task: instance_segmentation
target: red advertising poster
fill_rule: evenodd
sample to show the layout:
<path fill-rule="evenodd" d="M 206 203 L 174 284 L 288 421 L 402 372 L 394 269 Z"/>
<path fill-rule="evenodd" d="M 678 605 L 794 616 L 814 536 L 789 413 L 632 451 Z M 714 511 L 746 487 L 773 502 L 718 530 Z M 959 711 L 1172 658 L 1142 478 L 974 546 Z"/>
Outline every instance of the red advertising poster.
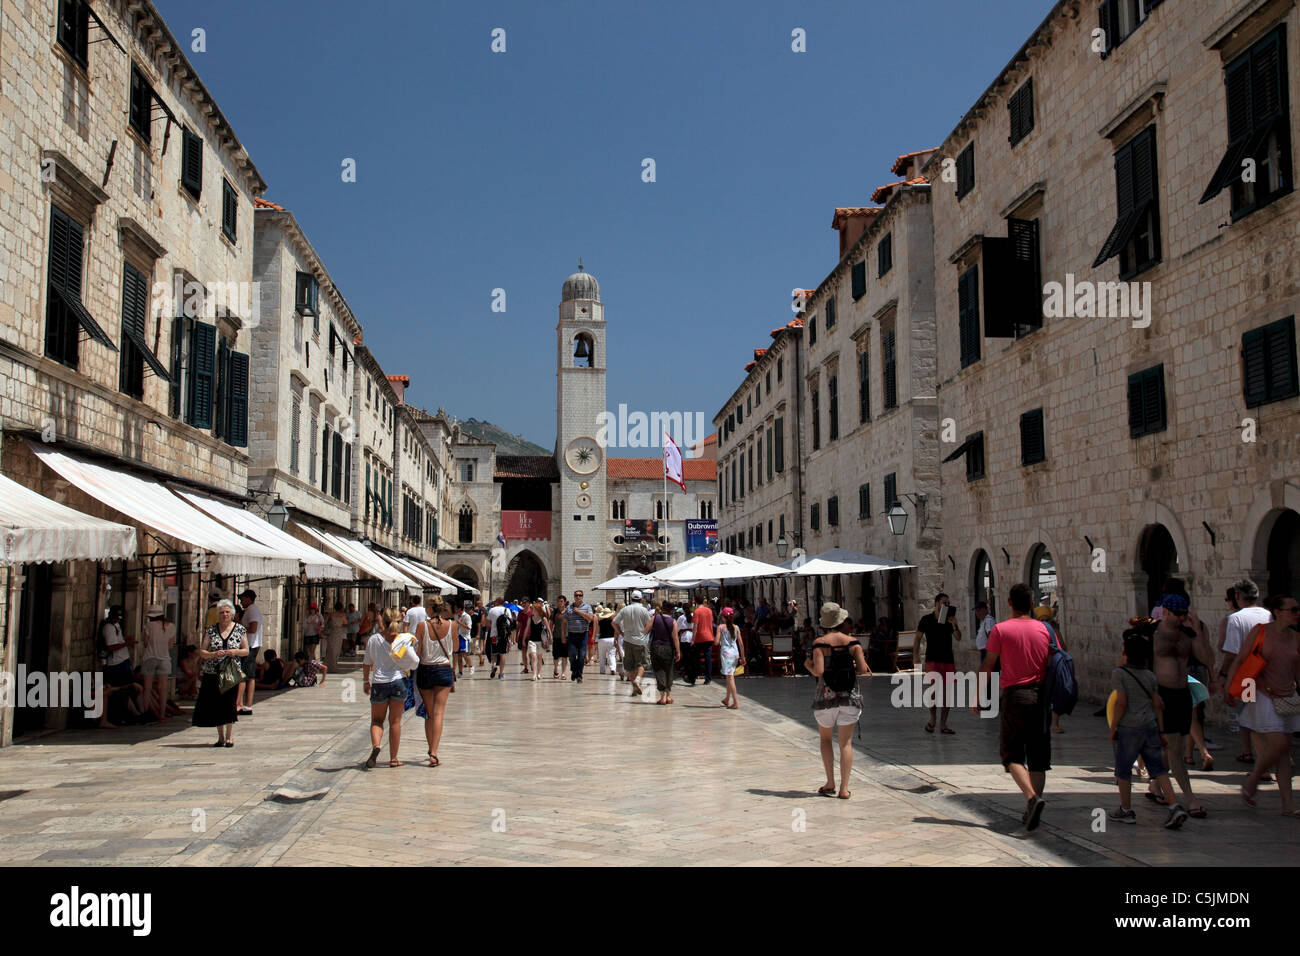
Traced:
<path fill-rule="evenodd" d="M 502 532 L 507 541 L 524 540 L 549 540 L 551 536 L 551 511 L 528 511 L 512 510 L 501 512 Z"/>

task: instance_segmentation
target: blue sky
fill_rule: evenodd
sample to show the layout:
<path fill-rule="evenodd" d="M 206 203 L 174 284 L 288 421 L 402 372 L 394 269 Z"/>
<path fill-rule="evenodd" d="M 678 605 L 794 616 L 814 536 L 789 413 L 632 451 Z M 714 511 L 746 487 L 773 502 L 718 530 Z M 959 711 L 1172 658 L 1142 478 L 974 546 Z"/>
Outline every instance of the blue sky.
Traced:
<path fill-rule="evenodd" d="M 829 226 L 835 205 L 865 205 L 898 154 L 938 144 L 1051 8 L 1050 0 L 998 0 L 997 6 L 942 0 L 924 4 L 593 2 L 472 3 L 155 0 L 174 35 L 183 40 L 198 26 L 206 31 L 207 51 L 189 56 L 269 185 L 266 197 L 293 211 L 364 327 L 366 343 L 389 373 L 411 375 L 410 402 L 494 422 L 548 448 L 555 444 L 554 338 L 561 285 L 580 257 L 601 283 L 608 328 L 608 406 L 713 415 L 740 382 L 753 348 L 769 344 L 768 330 L 788 321 L 790 288 L 816 285 L 837 263 L 837 236 Z M 807 53 L 791 52 L 793 29 L 806 30 Z M 506 30 L 506 53 L 491 53 L 492 30 Z M 343 159 L 356 159 L 357 182 L 342 182 Z M 495 288 L 506 290 L 506 313 L 490 311 Z M 641 181 L 645 157 L 655 160 L 657 182 Z"/>

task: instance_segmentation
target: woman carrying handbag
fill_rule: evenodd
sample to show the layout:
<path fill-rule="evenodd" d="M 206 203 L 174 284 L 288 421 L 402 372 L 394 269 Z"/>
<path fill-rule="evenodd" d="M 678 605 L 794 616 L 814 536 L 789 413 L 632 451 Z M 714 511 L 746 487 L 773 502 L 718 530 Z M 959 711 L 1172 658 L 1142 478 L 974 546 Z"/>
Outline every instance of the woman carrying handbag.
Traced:
<path fill-rule="evenodd" d="M 420 663 L 416 673 L 416 686 L 423 701 L 426 718 L 425 733 L 428 746 L 428 767 L 438 767 L 440 763 L 437 753 L 442 733 L 444 716 L 448 695 L 455 690 L 455 676 L 453 668 L 452 606 L 444 603 L 436 606 L 436 615 L 418 624 L 416 633 Z"/>
<path fill-rule="evenodd" d="M 207 629 L 198 649 L 202 665 L 202 678 L 198 698 L 193 713 L 193 725 L 199 727 L 217 727 L 219 737 L 213 746 L 233 747 L 233 723 L 237 722 L 236 694 L 245 678 L 241 664 L 248 653 L 247 635 L 243 626 L 235 622 L 234 604 L 228 599 L 222 599 L 217 605 L 218 618 L 216 623 Z"/>

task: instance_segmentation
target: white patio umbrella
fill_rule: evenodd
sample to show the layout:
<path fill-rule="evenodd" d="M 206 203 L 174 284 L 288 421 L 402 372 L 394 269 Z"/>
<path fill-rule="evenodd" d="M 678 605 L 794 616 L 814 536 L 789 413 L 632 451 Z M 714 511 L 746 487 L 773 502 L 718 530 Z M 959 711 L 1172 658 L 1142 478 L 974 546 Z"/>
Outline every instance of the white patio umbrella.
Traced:
<path fill-rule="evenodd" d="M 687 587 L 713 582 L 732 583 L 763 577 L 785 576 L 789 573 L 786 569 L 752 559 L 723 552 L 716 552 L 687 563 L 686 568 L 679 568 L 669 577 L 670 568 L 653 574 L 655 579 L 674 586 Z"/>
<path fill-rule="evenodd" d="M 878 556 L 853 551 L 841 548 L 834 548 L 807 559 L 801 566 L 786 573 L 794 576 L 842 575 L 868 573 L 877 571 L 909 568 L 914 566 Z"/>
<path fill-rule="evenodd" d="M 611 579 L 596 586 L 597 590 L 653 589 L 660 586 L 659 582 L 640 572 L 634 571 L 626 571 Z"/>

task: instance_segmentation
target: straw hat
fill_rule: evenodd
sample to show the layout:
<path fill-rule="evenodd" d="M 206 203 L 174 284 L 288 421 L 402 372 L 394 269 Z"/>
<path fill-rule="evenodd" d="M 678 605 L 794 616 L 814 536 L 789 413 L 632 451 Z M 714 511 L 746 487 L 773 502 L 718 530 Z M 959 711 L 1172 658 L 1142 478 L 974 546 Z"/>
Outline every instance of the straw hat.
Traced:
<path fill-rule="evenodd" d="M 613 609 L 602 605 L 598 609 L 596 613 L 597 618 L 603 620 L 609 619 L 615 616 L 615 613 Z"/>
<path fill-rule="evenodd" d="M 822 629 L 834 629 L 849 617 L 848 612 L 833 602 L 827 602 L 822 605 L 819 624 Z"/>

